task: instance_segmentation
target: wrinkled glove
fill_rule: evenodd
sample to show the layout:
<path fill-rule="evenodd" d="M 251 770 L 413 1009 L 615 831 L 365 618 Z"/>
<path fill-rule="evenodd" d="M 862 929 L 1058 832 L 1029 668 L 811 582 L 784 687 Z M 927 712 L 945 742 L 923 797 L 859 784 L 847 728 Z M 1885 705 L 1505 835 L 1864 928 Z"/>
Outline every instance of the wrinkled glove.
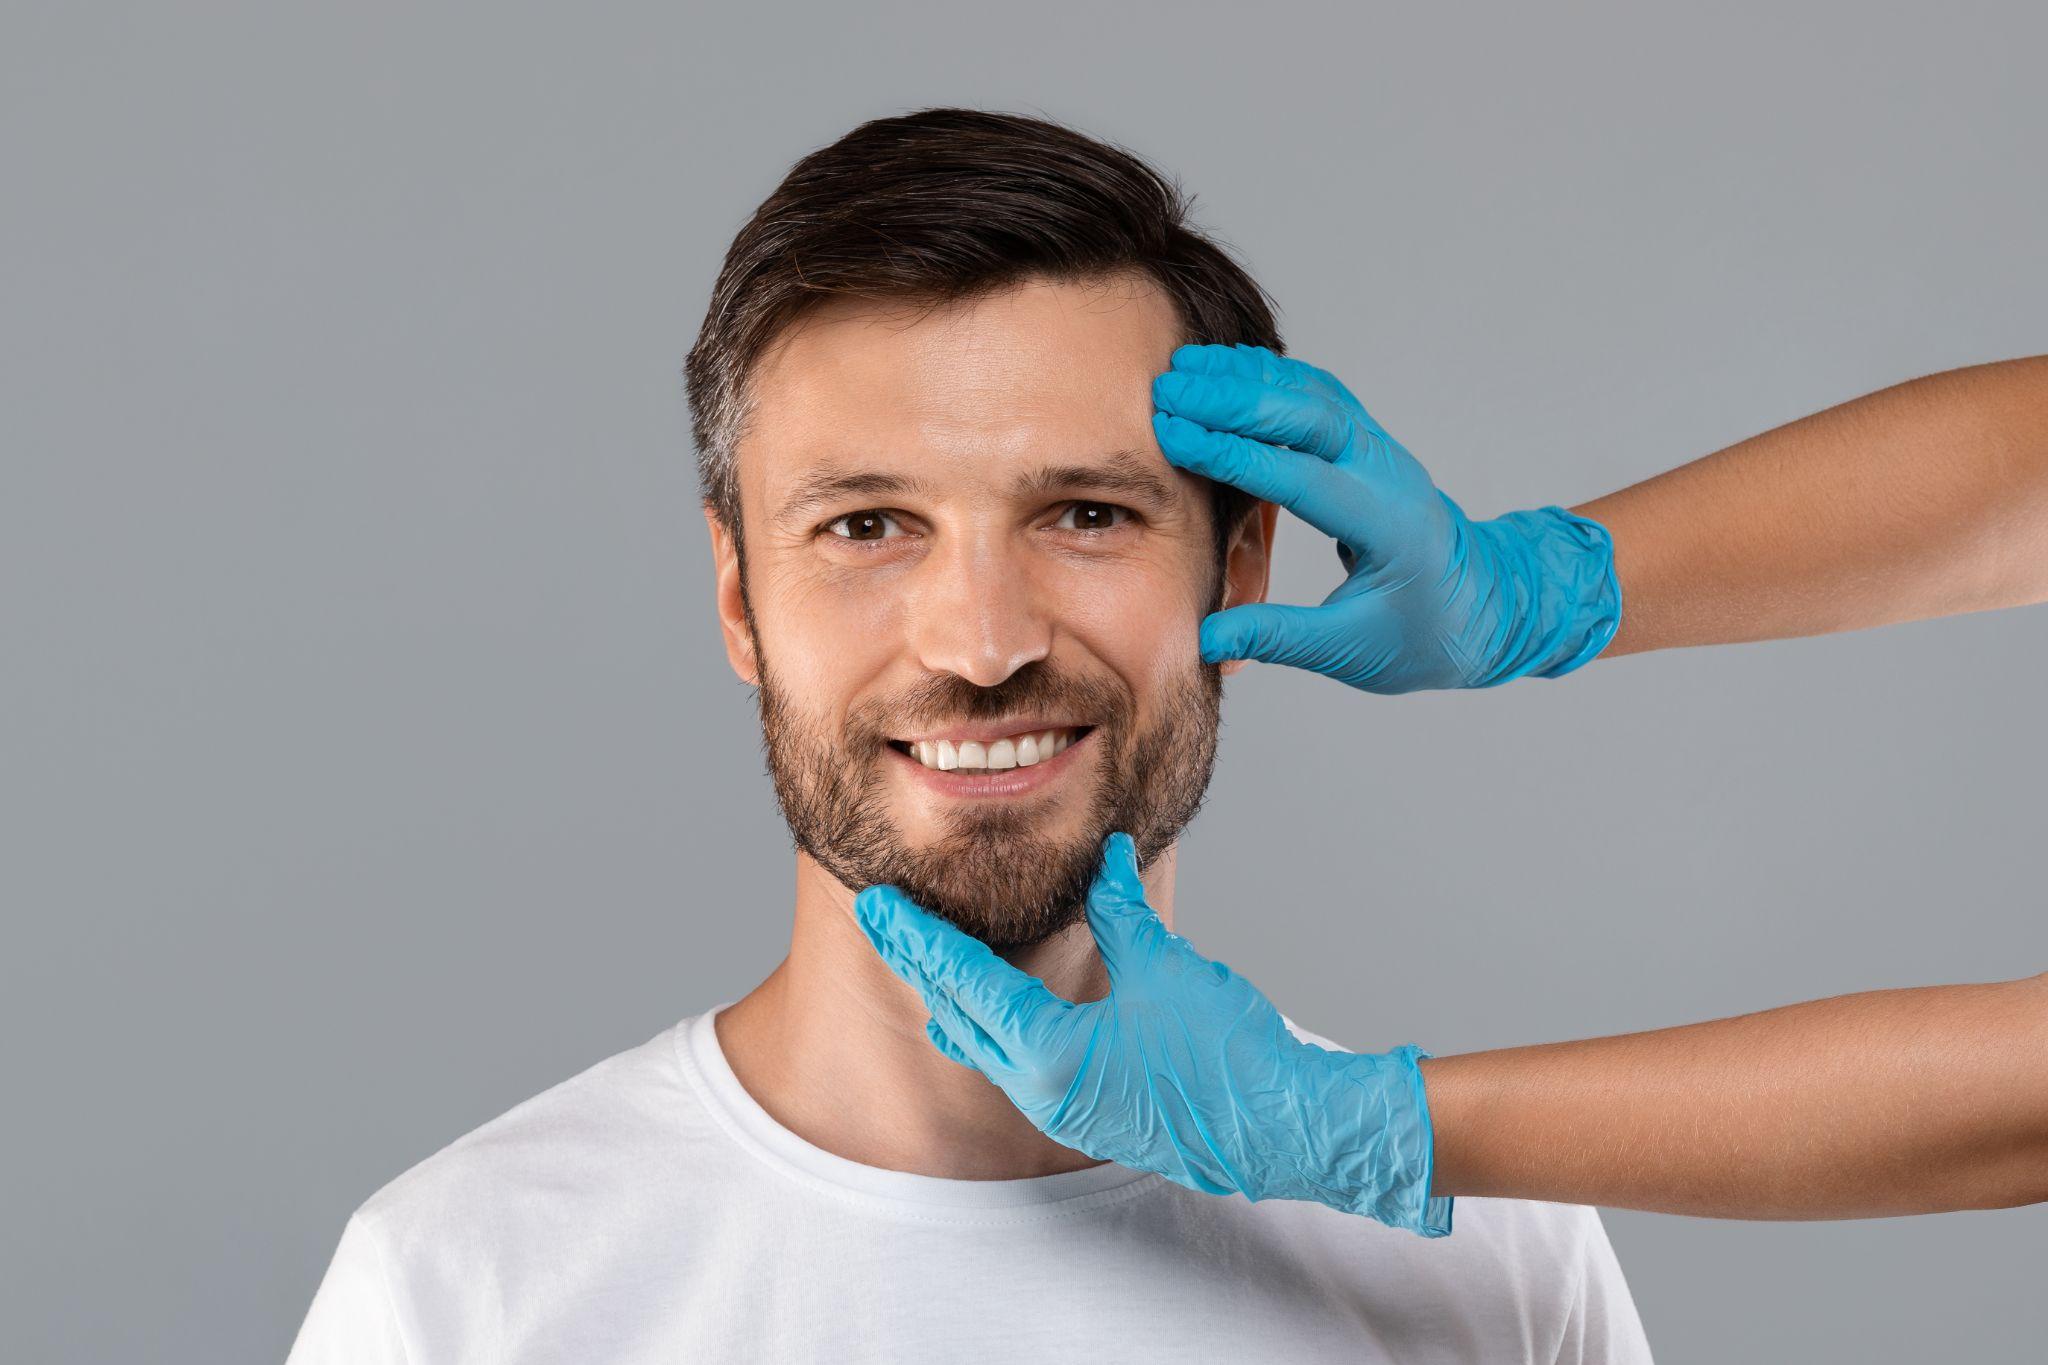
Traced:
<path fill-rule="evenodd" d="M 1372 693 L 1492 686 L 1521 676 L 1562 677 L 1600 654 L 1619 627 L 1621 602 L 1610 534 L 1602 525 L 1553 505 L 1473 523 L 1333 374 L 1262 347 L 1188 344 L 1173 352 L 1172 368 L 1153 379 L 1154 433 L 1168 462 L 1285 507 L 1337 540 L 1340 561 L 1349 576 L 1317 607 L 1257 603 L 1210 614 L 1200 628 L 1204 662 L 1252 659 L 1310 669 Z"/>
<path fill-rule="evenodd" d="M 925 1030 L 940 1052 L 996 1083 L 1041 1132 L 1087 1155 L 1159 1174 L 1190 1189 L 1218 1195 L 1311 1200 L 1433 1237 L 1450 1233 L 1453 1199 L 1430 1197 L 1434 1145 L 1419 1060 L 1430 1055 L 1409 1044 L 1383 1055 L 1334 1052 L 1297 1040 L 1266 996 L 1224 964 L 1203 958 L 1148 907 L 1130 836 L 1111 834 L 1087 903 L 1087 917 L 1112 984 L 1105 999 L 1069 1003 L 996 955 L 985 943 L 920 909 L 892 885 L 869 886 L 854 901 L 860 928 L 894 972 L 920 992 L 932 1016 Z"/>

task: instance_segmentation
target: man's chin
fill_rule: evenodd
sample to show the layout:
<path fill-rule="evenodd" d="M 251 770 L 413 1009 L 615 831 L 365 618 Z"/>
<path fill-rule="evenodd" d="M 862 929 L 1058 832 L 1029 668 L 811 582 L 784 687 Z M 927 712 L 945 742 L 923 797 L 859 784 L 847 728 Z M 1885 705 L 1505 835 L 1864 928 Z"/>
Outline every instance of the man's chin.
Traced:
<path fill-rule="evenodd" d="M 1033 946 L 1085 919 L 1086 896 L 1100 858 L 1100 839 L 1056 843 L 1030 837 L 1023 840 L 949 840 L 937 849 L 895 852 L 881 859 L 881 874 L 869 880 L 892 883 L 920 907 L 1000 951 Z"/>

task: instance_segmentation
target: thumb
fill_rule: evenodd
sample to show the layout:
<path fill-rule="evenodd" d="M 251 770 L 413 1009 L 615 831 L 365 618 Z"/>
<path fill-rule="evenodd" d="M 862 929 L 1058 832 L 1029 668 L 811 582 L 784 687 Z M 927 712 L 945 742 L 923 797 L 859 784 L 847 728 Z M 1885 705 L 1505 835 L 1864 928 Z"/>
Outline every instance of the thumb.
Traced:
<path fill-rule="evenodd" d="M 1207 615 L 1200 625 L 1200 651 L 1203 662 L 1213 664 L 1231 660 L 1246 659 L 1323 671 L 1319 666 L 1328 656 L 1328 637 L 1332 628 L 1326 608 L 1253 602 Z"/>
<path fill-rule="evenodd" d="M 1164 927 L 1147 901 L 1145 889 L 1139 876 L 1135 843 L 1127 833 L 1114 832 L 1105 841 L 1103 861 L 1090 888 L 1087 903 L 1087 917 L 1098 948 L 1104 960 L 1114 988 L 1120 976 L 1141 966 L 1143 946 Z"/>

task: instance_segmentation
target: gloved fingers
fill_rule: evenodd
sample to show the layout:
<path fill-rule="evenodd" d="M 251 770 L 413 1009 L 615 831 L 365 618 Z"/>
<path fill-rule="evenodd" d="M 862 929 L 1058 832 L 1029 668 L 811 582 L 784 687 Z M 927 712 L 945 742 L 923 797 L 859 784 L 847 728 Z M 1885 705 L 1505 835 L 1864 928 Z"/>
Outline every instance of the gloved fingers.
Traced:
<path fill-rule="evenodd" d="M 1356 480 L 1317 457 L 1215 431 L 1174 414 L 1154 413 L 1153 426 L 1162 452 L 1169 463 L 1229 485 L 1286 508 L 1323 532 L 1341 540 L 1365 542 L 1358 525 L 1359 499 L 1351 486 Z"/>
<path fill-rule="evenodd" d="M 1088 893 L 1086 908 L 1089 924 L 1114 986 L 1123 974 L 1142 967 L 1144 942 L 1164 925 L 1148 902 L 1140 876 L 1135 845 L 1130 835 L 1118 830 L 1105 839 L 1103 858 Z"/>
<path fill-rule="evenodd" d="M 992 1038 L 963 1011 L 955 999 L 941 987 L 935 986 L 925 994 L 934 1022 L 951 1046 L 942 1050 L 987 1076 L 991 1067 L 1013 1069 L 1012 1061 Z"/>
<path fill-rule="evenodd" d="M 919 990 L 937 1016 L 936 1000 L 946 997 L 977 1025 L 994 1046 L 992 1059 L 1010 1063 L 1033 1054 L 1059 1016 L 1075 1006 L 1051 993 L 1042 982 L 1001 959 L 985 943 L 919 908 L 895 886 L 880 884 L 863 889 L 855 898 L 856 918 L 869 941 L 899 975 Z"/>
<path fill-rule="evenodd" d="M 1283 387 L 1324 392 L 1326 397 L 1353 402 L 1347 389 L 1327 372 L 1262 346 L 1240 343 L 1233 345 L 1209 344 L 1189 344 L 1176 349 L 1170 359 L 1170 369 L 1191 375 L 1222 375 L 1254 380 Z"/>
<path fill-rule="evenodd" d="M 891 959 L 891 965 L 920 995 L 932 1015 L 925 1024 L 925 1032 L 940 1053 L 960 1065 L 987 1077 L 984 1059 L 1001 1060 L 1000 1053 L 980 1028 L 967 1018 L 950 996 L 933 982 L 913 960 Z"/>
<path fill-rule="evenodd" d="M 1250 378 L 1271 378 L 1276 376 L 1282 357 L 1266 348 L 1241 344 L 1191 343 L 1177 347 L 1170 357 L 1170 369 L 1186 373 L 1208 375 L 1234 375 Z"/>
<path fill-rule="evenodd" d="M 1227 431 L 1264 443 L 1283 446 L 1327 460 L 1334 460 L 1350 447 L 1353 429 L 1349 414 L 1321 394 L 1234 375 L 1196 375 L 1174 370 L 1156 376 L 1151 389 L 1155 408 L 1217 431 Z"/>
<path fill-rule="evenodd" d="M 935 1016 L 926 1022 L 925 1031 L 937 1050 L 954 1062 L 979 1074 L 984 1074 L 971 1058 L 956 1044 L 939 1024 Z"/>
<path fill-rule="evenodd" d="M 1170 359 L 1170 370 L 1192 375 L 1224 375 L 1295 387 L 1306 387 L 1299 380 L 1297 363 L 1267 348 L 1239 343 L 1235 345 L 1209 344 L 1188 344 L 1175 349 Z"/>
<path fill-rule="evenodd" d="M 1340 407 L 1365 428 L 1391 439 L 1347 386 L 1334 373 L 1294 357 L 1283 356 L 1267 348 L 1240 343 L 1234 346 L 1190 344 L 1176 349 L 1170 361 L 1171 369 L 1193 375 L 1228 375 L 1318 394 Z"/>
<path fill-rule="evenodd" d="M 987 1075 L 982 1059 L 995 1052 L 982 1030 L 965 1017 L 956 1004 L 912 962 L 905 960 L 900 963 L 900 973 L 919 993 L 933 1016 L 925 1023 L 925 1032 L 938 1051 L 949 1059 L 979 1074 Z"/>
<path fill-rule="evenodd" d="M 1331 371 L 1290 357 L 1281 359 L 1287 383 L 1320 394 L 1348 414 L 1357 425 L 1389 440 L 1393 439 L 1371 415 L 1352 391 Z"/>
<path fill-rule="evenodd" d="M 1333 608 L 1263 603 L 1250 603 L 1207 615 L 1200 625 L 1201 657 L 1206 664 L 1243 659 L 1302 668 L 1334 676 L 1364 670 L 1361 676 L 1375 675 L 1388 661 L 1365 658 L 1375 647 L 1369 635 L 1355 634 L 1350 627 L 1333 619 Z"/>

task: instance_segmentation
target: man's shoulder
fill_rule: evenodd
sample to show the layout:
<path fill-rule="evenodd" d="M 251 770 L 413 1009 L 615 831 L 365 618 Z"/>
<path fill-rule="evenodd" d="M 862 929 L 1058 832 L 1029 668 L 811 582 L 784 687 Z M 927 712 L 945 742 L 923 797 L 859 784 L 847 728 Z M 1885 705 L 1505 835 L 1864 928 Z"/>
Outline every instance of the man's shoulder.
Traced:
<path fill-rule="evenodd" d="M 401 1246 L 419 1236 L 439 1237 L 473 1222 L 500 1218 L 508 1211 L 561 1206 L 566 1194 L 597 1198 L 655 1162 L 674 1159 L 679 1125 L 690 1121 L 686 1084 L 675 1063 L 675 1041 L 688 1019 L 637 1045 L 611 1055 L 523 1101 L 450 1142 L 388 1182 L 363 1203 L 356 1216 Z"/>
<path fill-rule="evenodd" d="M 449 1142 L 378 1189 L 350 1216 L 301 1338 L 306 1359 L 398 1359 L 412 1343 L 490 1343 L 503 1332 L 507 1306 L 544 1304 L 607 1272 L 607 1258 L 575 1254 L 595 1237 L 616 1232 L 626 1243 L 651 1234 L 689 1240 L 698 1205 L 732 1182 L 708 1163 L 707 1121 L 675 1050 L 693 1015 L 640 1044 L 602 1059 Z M 363 1333 L 400 1343 L 380 1353 Z M 444 1358 L 432 1350 L 412 1358 Z"/>

